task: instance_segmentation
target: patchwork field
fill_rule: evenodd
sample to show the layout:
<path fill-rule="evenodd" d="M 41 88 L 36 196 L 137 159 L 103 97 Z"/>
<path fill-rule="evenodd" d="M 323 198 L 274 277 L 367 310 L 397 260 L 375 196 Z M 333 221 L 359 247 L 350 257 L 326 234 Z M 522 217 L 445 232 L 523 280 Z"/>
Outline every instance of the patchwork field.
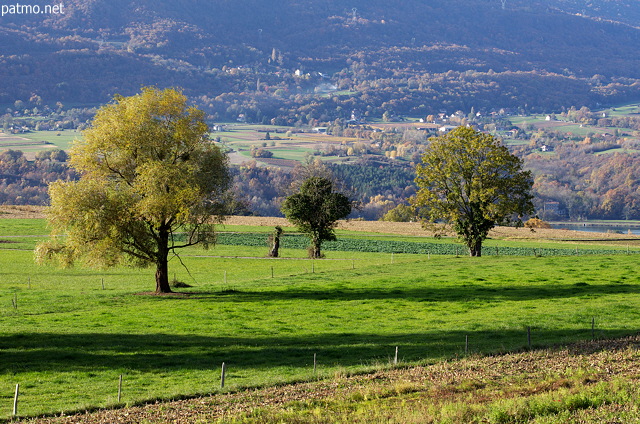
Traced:
<path fill-rule="evenodd" d="M 27 159 L 33 160 L 37 152 L 48 149 L 60 148 L 67 151 L 70 148 L 72 143 L 79 135 L 76 131 L 66 130 L 64 131 L 35 131 L 17 135 L 7 134 L 0 132 L 0 151 L 12 149 L 23 151 Z"/>

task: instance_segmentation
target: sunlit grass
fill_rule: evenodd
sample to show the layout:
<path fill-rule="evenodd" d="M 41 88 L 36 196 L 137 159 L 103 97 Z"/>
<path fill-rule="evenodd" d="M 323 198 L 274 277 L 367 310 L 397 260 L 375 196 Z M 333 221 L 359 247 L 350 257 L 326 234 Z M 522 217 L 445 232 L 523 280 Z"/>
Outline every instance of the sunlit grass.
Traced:
<path fill-rule="evenodd" d="M 212 250 L 188 249 L 170 263 L 170 276 L 193 287 L 178 290 L 184 295 L 163 297 L 141 294 L 154 290 L 153 269 L 118 268 L 102 271 L 35 266 L 31 250 L 0 249 L 0 375 L 1 399 L 10 399 L 16 383 L 22 386 L 21 414 L 35 414 L 116 404 L 117 376 L 125 375 L 124 403 L 218 391 L 221 362 L 228 364 L 227 390 L 328 376 L 340 371 L 357 372 L 391 363 L 397 345 L 401 362 L 418 364 L 464 355 L 467 336 L 470 353 L 500 352 L 528 347 L 527 329 L 531 327 L 532 347 L 561 343 L 592 337 L 591 322 L 595 318 L 596 337 L 623 335 L 640 326 L 640 283 L 634 255 L 542 258 L 530 257 L 494 257 L 478 258 L 345 252 L 327 252 L 327 259 L 309 261 L 304 250 L 284 249 L 280 259 L 266 259 L 267 244 L 263 247 L 218 246 Z M 39 233 L 43 223 L 14 223 L 26 226 L 13 232 Z M 318 376 L 312 372 L 313 354 L 318 358 Z"/>

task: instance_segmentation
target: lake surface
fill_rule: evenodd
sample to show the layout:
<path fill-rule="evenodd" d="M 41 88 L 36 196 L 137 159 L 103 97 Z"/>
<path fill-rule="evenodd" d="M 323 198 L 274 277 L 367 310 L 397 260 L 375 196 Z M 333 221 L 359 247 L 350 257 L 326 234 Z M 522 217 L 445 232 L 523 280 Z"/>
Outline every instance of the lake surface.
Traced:
<path fill-rule="evenodd" d="M 551 223 L 553 229 L 565 229 L 589 232 L 612 233 L 619 233 L 622 235 L 629 234 L 640 235 L 640 226 L 637 224 L 633 225 L 625 224 L 605 224 L 571 223 Z"/>

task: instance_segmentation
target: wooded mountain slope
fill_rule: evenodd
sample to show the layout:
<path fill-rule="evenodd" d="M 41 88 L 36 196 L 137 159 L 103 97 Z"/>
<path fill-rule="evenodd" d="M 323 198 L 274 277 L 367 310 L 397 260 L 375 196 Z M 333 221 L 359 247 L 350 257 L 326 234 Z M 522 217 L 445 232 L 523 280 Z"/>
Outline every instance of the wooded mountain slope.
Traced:
<path fill-rule="evenodd" d="M 330 81 L 340 89 L 364 92 L 363 83 L 404 93 L 393 96 L 370 96 L 359 103 L 400 113 L 415 113 L 422 102 L 437 108 L 453 108 L 476 104 L 483 107 L 514 107 L 517 103 L 541 109 L 566 105 L 624 101 L 640 96 L 636 78 L 640 78 L 640 4 L 634 0 L 602 0 L 589 2 L 536 0 L 452 0 L 447 2 L 411 0 L 296 1 L 224 0 L 209 1 L 191 0 L 67 0 L 62 15 L 6 15 L 0 22 L 0 103 L 9 104 L 37 93 L 46 102 L 101 103 L 117 92 L 126 96 L 139 90 L 141 85 L 180 86 L 191 96 L 206 96 L 208 101 L 224 94 L 260 92 L 262 96 L 250 96 L 257 104 L 283 107 L 281 98 L 265 97 L 271 87 L 283 88 L 285 94 L 312 97 L 321 81 Z M 286 79 L 299 69 L 310 77 Z M 445 82 L 434 87 L 432 79 L 442 74 Z M 449 71 L 462 72 L 466 75 L 445 75 Z M 411 77 L 418 79 L 414 88 Z M 553 97 L 563 96 L 562 103 Z"/>

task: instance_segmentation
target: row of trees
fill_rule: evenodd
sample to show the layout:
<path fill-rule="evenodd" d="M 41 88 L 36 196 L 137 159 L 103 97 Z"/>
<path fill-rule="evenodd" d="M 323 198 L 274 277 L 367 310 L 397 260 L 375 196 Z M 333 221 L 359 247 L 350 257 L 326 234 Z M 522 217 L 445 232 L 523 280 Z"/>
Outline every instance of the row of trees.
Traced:
<path fill-rule="evenodd" d="M 122 263 L 140 266 L 156 266 L 156 293 L 171 292 L 168 276 L 168 258 L 180 249 L 198 244 L 207 247 L 215 242 L 214 224 L 222 220 L 229 202 L 228 189 L 231 181 L 226 157 L 220 149 L 208 140 L 209 131 L 202 111 L 188 105 L 185 95 L 171 89 L 160 91 L 154 88 L 144 88 L 141 94 L 130 97 L 116 97 L 115 102 L 100 109 L 83 141 L 75 144 L 71 151 L 71 165 L 81 176 L 75 181 L 56 181 L 50 184 L 51 206 L 47 209 L 53 237 L 37 246 L 35 255 L 39 261 L 55 260 L 65 266 L 79 260 L 89 266 L 107 267 Z M 352 203 L 345 195 L 333 192 L 331 180 L 321 177 L 310 177 L 305 180 L 298 192 L 285 199 L 282 209 L 289 219 L 312 238 L 312 257 L 321 257 L 321 242 L 335 238 L 333 230 L 336 221 L 349 215 Z"/>
<path fill-rule="evenodd" d="M 115 102 L 101 108 L 82 142 L 75 144 L 71 152 L 71 166 L 81 174 L 77 181 L 55 181 L 50 186 L 51 205 L 47 213 L 53 236 L 36 247 L 37 261 L 55 260 L 66 266 L 79 259 L 89 266 L 106 267 L 124 263 L 140 266 L 155 266 L 156 293 L 169 293 L 168 258 L 180 249 L 198 244 L 208 247 L 215 241 L 214 224 L 222 220 L 229 200 L 226 193 L 231 181 L 225 154 L 207 138 L 208 130 L 202 111 L 188 106 L 186 97 L 173 89 L 144 88 L 141 94 L 130 97 L 116 97 Z M 452 225 L 470 249 L 471 256 L 480 256 L 482 243 L 492 226 L 532 212 L 530 174 L 521 170 L 522 163 L 492 137 L 469 128 L 460 128 L 433 141 L 423 157 L 423 164 L 417 168 L 419 192 L 414 202 L 431 222 L 441 220 Z M 324 168 L 308 167 L 295 192 L 283 201 L 282 210 L 288 219 L 311 238 L 310 257 L 320 258 L 322 241 L 335 239 L 336 221 L 350 215 L 353 204 L 347 195 L 336 191 Z"/>

